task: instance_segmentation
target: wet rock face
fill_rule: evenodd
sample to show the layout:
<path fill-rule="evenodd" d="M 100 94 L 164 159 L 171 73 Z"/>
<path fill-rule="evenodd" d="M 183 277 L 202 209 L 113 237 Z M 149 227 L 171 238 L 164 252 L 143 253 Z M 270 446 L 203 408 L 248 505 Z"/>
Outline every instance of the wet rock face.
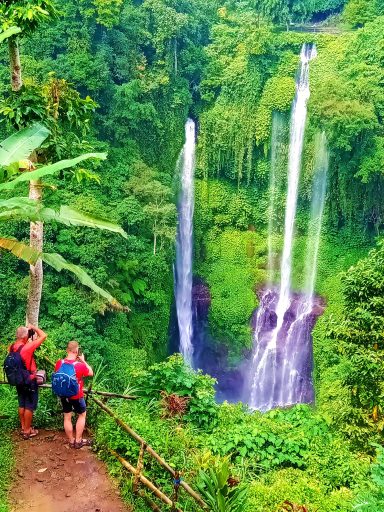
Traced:
<path fill-rule="evenodd" d="M 201 280 L 195 278 L 192 290 L 192 300 L 193 308 L 195 311 L 195 315 L 201 319 L 207 319 L 210 305 L 211 303 L 211 296 L 210 291 L 208 285 Z"/>

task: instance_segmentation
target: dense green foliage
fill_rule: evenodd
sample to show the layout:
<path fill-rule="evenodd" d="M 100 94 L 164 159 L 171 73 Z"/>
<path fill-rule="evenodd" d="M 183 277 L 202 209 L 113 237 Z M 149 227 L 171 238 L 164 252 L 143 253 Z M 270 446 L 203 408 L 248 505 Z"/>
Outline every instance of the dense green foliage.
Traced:
<path fill-rule="evenodd" d="M 94 281 L 132 311 L 112 311 L 107 300 L 82 288 L 70 275 L 45 269 L 41 324 L 50 336 L 40 351 L 39 366 L 49 367 L 41 356 L 58 357 L 70 339 L 77 339 L 97 372 L 95 387 L 139 394 L 135 402 L 110 401 L 110 406 L 192 484 L 200 488 L 213 509 L 224 510 L 234 496 L 233 508 L 253 512 L 281 512 L 285 500 L 307 507 L 310 512 L 379 512 L 383 507 L 383 421 L 384 245 L 380 238 L 384 223 L 384 170 L 383 6 L 381 0 L 279 0 L 257 1 L 117 0 L 72 0 L 61 2 L 58 16 L 52 1 L 18 0 L 0 6 L 1 30 L 17 24 L 21 29 L 20 46 L 24 85 L 19 92 L 10 91 L 6 39 L 0 46 L 0 115 L 2 138 L 38 120 L 52 132 L 36 156 L 40 165 L 94 151 L 109 153 L 105 162 L 86 161 L 74 169 L 44 177 L 44 206 L 52 213 L 65 204 L 85 215 L 109 219 L 123 228 L 128 238 L 61 224 L 54 220 L 45 226 L 45 252 L 60 254 L 86 269 Z M 175 172 L 187 115 L 198 119 L 199 131 L 195 188 L 194 271 L 210 288 L 209 328 L 212 341 L 225 349 L 231 365 L 248 355 L 252 344 L 250 320 L 257 305 L 257 291 L 266 281 L 268 205 L 272 126 L 283 126 L 276 136 L 280 162 L 273 245 L 276 252 L 281 248 L 284 214 L 289 113 L 294 94 L 298 55 L 303 42 L 316 42 L 319 57 L 311 63 L 311 91 L 295 237 L 293 280 L 295 289 L 302 287 L 315 143 L 318 132 L 325 130 L 330 150 L 329 184 L 320 249 L 316 289 L 327 305 L 313 332 L 315 369 L 316 407 L 300 406 L 264 413 L 250 413 L 243 404 L 215 404 L 214 379 L 186 367 L 179 356 L 167 357 L 173 294 L 174 239 L 176 235 L 178 178 Z M 28 284 L 26 263 L 3 251 L 0 255 L 2 355 L 17 326 L 23 323 Z M 92 406 L 90 415 L 98 449 L 121 484 L 124 497 L 139 511 L 148 510 L 146 503 L 132 493 L 132 482 L 106 452 L 107 445 L 135 464 L 140 447 Z M 8 437 L 3 437 L 0 446 L 0 511 L 6 510 L 5 495 L 11 469 Z M 44 391 L 35 424 L 58 426 L 56 400 Z M 14 392 L 0 388 L 0 409 L 5 430 L 16 426 Z M 28 242 L 28 231 L 20 216 L 1 224 L 1 235 Z M 286 31 L 286 25 L 328 17 L 323 34 Z M 146 461 L 146 474 L 171 495 L 173 482 L 156 463 Z M 179 397 L 183 406 L 178 415 L 168 408 L 170 396 Z M 180 499 L 182 510 L 196 510 L 195 504 L 183 494 Z M 225 483 L 228 475 L 242 483 L 231 492 Z M 20 194 L 27 196 L 25 183 L 19 184 Z M 13 177 L 2 173 L 2 182 Z"/>

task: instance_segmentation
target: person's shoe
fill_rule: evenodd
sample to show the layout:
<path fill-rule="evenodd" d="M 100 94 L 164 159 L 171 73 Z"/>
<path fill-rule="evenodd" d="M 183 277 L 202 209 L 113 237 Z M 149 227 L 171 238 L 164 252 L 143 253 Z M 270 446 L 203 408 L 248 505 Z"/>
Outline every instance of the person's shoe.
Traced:
<path fill-rule="evenodd" d="M 92 440 L 88 439 L 83 439 L 79 442 L 75 441 L 75 449 L 80 449 L 85 446 L 92 446 Z"/>
<path fill-rule="evenodd" d="M 70 448 L 75 448 L 75 440 L 71 442 L 70 440 L 69 443 L 68 442 Z"/>

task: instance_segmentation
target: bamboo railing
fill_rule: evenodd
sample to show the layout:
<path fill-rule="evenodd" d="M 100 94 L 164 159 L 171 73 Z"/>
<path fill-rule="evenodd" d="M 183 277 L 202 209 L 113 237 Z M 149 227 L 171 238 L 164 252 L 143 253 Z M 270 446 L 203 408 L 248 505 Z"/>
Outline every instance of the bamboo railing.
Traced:
<path fill-rule="evenodd" d="M 203 510 L 208 510 L 208 507 L 199 494 L 192 489 L 184 480 L 180 478 L 179 472 L 175 471 L 151 446 L 147 444 L 143 438 L 117 416 L 116 413 L 100 400 L 91 395 L 90 397 L 94 403 L 105 412 L 112 417 L 115 422 L 136 441 L 140 444 L 140 451 L 138 464 L 136 469 L 132 466 L 119 455 L 112 450 L 108 450 L 133 474 L 153 492 L 153 489 L 146 484 L 150 481 L 144 477 L 145 481 L 141 478 L 142 462 L 144 452 L 146 452 L 160 464 L 174 479 L 174 486 L 176 497 L 178 494 L 178 487 L 182 487 L 196 502 Z M 171 504 L 176 500 L 171 500 L 171 503 L 167 502 L 160 498 L 164 503 Z M 160 490 L 156 488 L 161 494 L 163 494 Z M 159 497 L 159 494 L 154 493 Z"/>

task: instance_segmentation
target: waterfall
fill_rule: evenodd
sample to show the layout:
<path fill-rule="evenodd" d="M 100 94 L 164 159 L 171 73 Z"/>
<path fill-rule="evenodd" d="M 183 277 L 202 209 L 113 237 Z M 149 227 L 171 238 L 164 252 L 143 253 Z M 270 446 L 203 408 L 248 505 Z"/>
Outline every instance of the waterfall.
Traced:
<path fill-rule="evenodd" d="M 178 210 L 178 226 L 176 244 L 175 287 L 175 294 L 177 315 L 180 338 L 180 350 L 186 362 L 191 365 L 193 364 L 192 325 L 192 282 L 193 230 L 194 192 L 195 144 L 195 124 L 193 120 L 188 119 L 185 126 L 185 143 L 180 155 L 177 166 L 178 173 L 181 172 L 181 186 Z"/>
<path fill-rule="evenodd" d="M 309 63 L 316 55 L 316 46 L 304 44 L 300 56 L 300 68 L 296 82 L 296 93 L 292 108 L 288 168 L 288 186 L 286 204 L 284 231 L 284 241 L 281 268 L 280 288 L 278 293 L 269 287 L 262 295 L 256 321 L 254 343 L 255 347 L 251 365 L 249 406 L 254 409 L 267 410 L 277 405 L 281 405 L 282 381 L 286 369 L 284 365 L 287 359 L 284 355 L 284 347 L 291 322 L 296 316 L 297 303 L 291 298 L 291 273 L 293 240 L 299 181 L 307 111 L 307 103 L 310 95 L 309 86 Z"/>
<path fill-rule="evenodd" d="M 301 166 L 301 160 L 304 138 L 307 110 L 307 103 L 310 95 L 309 84 L 309 61 L 316 56 L 316 51 L 315 46 L 304 44 L 300 56 L 301 62 L 300 73 L 296 85 L 296 94 L 292 109 L 288 171 L 288 188 L 286 202 L 286 208 L 284 234 L 284 242 L 281 267 L 281 280 L 279 298 L 276 311 L 277 317 L 277 325 L 272 337 L 272 349 L 276 344 L 277 337 L 283 324 L 284 316 L 290 302 L 292 251 L 294 228 L 294 224 L 296 212 L 299 179 Z"/>
<path fill-rule="evenodd" d="M 308 374 L 306 379 L 302 377 L 306 374 L 306 367 L 311 349 L 311 331 L 313 324 L 314 295 L 318 256 L 326 189 L 329 158 L 325 132 L 315 138 L 315 158 L 313 182 L 312 186 L 311 213 L 309 222 L 305 256 L 304 293 L 299 302 L 295 319 L 287 333 L 283 356 L 284 362 L 279 396 L 274 398 L 278 405 L 290 404 L 304 401 L 311 385 Z"/>
<path fill-rule="evenodd" d="M 273 247 L 274 237 L 276 233 L 275 206 L 278 192 L 279 192 L 281 184 L 281 177 L 279 171 L 279 164 L 281 157 L 281 152 L 282 138 L 284 129 L 283 122 L 283 117 L 279 112 L 274 112 L 272 119 L 271 153 L 271 165 L 270 178 L 268 192 L 269 201 L 268 216 L 268 240 L 267 244 L 268 248 L 268 262 L 267 266 L 268 276 L 267 280 L 269 284 L 273 283 L 275 268 Z"/>

